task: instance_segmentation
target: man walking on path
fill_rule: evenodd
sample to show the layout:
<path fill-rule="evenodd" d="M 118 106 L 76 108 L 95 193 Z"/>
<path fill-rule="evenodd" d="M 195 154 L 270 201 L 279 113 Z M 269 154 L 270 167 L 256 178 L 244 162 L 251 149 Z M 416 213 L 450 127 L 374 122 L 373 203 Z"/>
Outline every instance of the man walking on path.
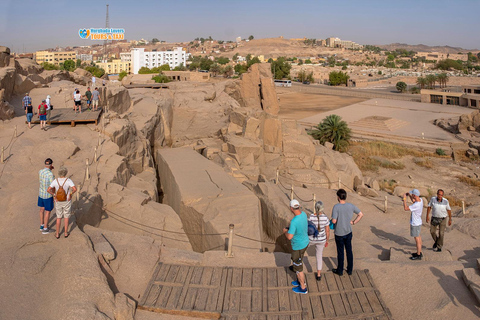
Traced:
<path fill-rule="evenodd" d="M 308 219 L 306 213 L 300 210 L 300 204 L 296 199 L 290 201 L 290 210 L 294 215 L 288 228 L 284 228 L 283 231 L 287 239 L 291 240 L 292 250 L 291 257 L 293 265 L 293 271 L 296 272 L 297 280 L 292 282 L 294 292 L 304 294 L 308 293 L 305 276 L 303 270 L 303 260 L 305 252 L 309 244 L 308 231 Z"/>
<path fill-rule="evenodd" d="M 40 207 L 40 220 L 41 224 L 40 229 L 44 235 L 49 233 L 48 225 L 50 213 L 53 209 L 54 205 L 54 201 L 52 195 L 48 193 L 48 189 L 51 184 L 55 178 L 52 172 L 54 168 L 52 159 L 48 158 L 45 161 L 45 168 L 39 171 L 39 180 L 40 184 L 39 188 L 38 207 Z"/>
<path fill-rule="evenodd" d="M 72 196 L 77 190 L 77 189 L 72 180 L 66 177 L 68 171 L 65 167 L 61 167 L 58 172 L 60 178 L 53 180 L 48 189 L 48 193 L 52 195 L 55 201 L 56 213 L 57 218 L 56 221 L 56 238 L 59 239 L 60 235 L 61 219 L 64 218 L 64 237 L 68 238 L 69 235 L 68 230 L 69 220 L 71 213 Z"/>
<path fill-rule="evenodd" d="M 24 111 L 28 106 L 32 106 L 32 100 L 30 96 L 29 97 L 29 93 L 25 93 L 25 97 L 22 99 L 22 103 L 24 108 Z"/>
<path fill-rule="evenodd" d="M 416 245 L 416 253 L 412 253 L 412 257 L 409 258 L 412 260 L 421 260 L 423 256 L 421 250 L 422 244 L 421 233 L 422 219 L 421 217 L 423 209 L 423 201 L 420 197 L 420 193 L 418 189 L 414 189 L 409 193 L 404 194 L 403 199 L 403 205 L 405 211 L 411 211 L 410 226 L 410 234 L 414 237 Z M 406 200 L 408 195 L 413 203 L 411 206 L 407 206 Z"/>
<path fill-rule="evenodd" d="M 443 198 L 445 192 L 441 189 L 438 189 L 436 197 L 432 197 L 428 204 L 426 217 L 426 221 L 427 225 L 430 221 L 430 217 L 429 215 L 432 210 L 432 216 L 430 230 L 432 237 L 435 242 L 433 246 L 434 251 L 441 253 L 444 242 L 444 235 L 447 223 L 447 213 L 449 218 L 448 225 L 451 226 L 452 224 L 452 214 L 451 209 L 449 203 L 447 199 Z M 439 229 L 439 233 L 437 237 L 437 227 Z"/>
<path fill-rule="evenodd" d="M 93 107 L 93 111 L 96 111 L 98 107 L 100 99 L 99 98 L 100 93 L 99 92 L 97 87 L 95 87 L 95 89 L 92 93 L 92 99 Z"/>
<path fill-rule="evenodd" d="M 87 99 L 87 108 L 90 109 L 91 109 L 92 93 L 90 90 L 90 87 L 88 87 L 86 93 L 85 92 L 85 96 Z"/>
<path fill-rule="evenodd" d="M 39 106 L 38 108 L 38 112 L 40 123 L 40 129 L 42 130 L 46 130 L 47 111 L 47 106 L 45 100 L 42 100 L 42 102 Z"/>
<path fill-rule="evenodd" d="M 337 192 L 337 200 L 339 203 L 334 206 L 332 210 L 332 221 L 335 226 L 335 241 L 337 249 L 337 256 L 338 264 L 336 269 L 332 269 L 332 272 L 340 276 L 343 275 L 344 267 L 344 250 L 346 251 L 347 261 L 347 272 L 350 276 L 353 271 L 353 261 L 352 238 L 353 235 L 351 226 L 357 224 L 362 218 L 364 214 L 360 210 L 359 208 L 352 204 L 346 202 L 347 192 L 343 189 L 339 189 Z M 357 214 L 356 218 L 352 222 L 353 214 Z"/>

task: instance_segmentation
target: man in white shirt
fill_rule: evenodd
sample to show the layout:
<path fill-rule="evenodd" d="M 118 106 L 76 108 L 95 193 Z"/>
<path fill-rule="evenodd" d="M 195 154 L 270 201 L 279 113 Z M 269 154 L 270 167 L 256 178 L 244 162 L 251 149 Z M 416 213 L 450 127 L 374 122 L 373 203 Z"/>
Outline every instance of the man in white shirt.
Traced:
<path fill-rule="evenodd" d="M 95 76 L 92 76 L 92 81 L 91 79 L 92 83 L 91 87 L 95 87 L 96 80 Z"/>
<path fill-rule="evenodd" d="M 58 173 L 60 178 L 53 180 L 48 189 L 47 192 L 54 196 L 56 211 L 57 218 L 56 223 L 56 238 L 59 239 L 60 237 L 59 232 L 60 234 L 61 219 L 64 218 L 64 226 L 65 232 L 63 237 L 68 238 L 69 235 L 68 230 L 69 218 L 71 214 L 71 210 L 72 196 L 77 190 L 77 189 L 72 180 L 66 177 L 68 171 L 65 167 L 61 167 Z M 64 192 L 59 191 L 61 187 Z"/>
<path fill-rule="evenodd" d="M 411 212 L 410 225 L 410 234 L 414 237 L 416 245 L 417 252 L 412 254 L 411 260 L 421 260 L 423 256 L 421 249 L 422 245 L 421 232 L 422 221 L 421 217 L 423 209 L 423 201 L 420 197 L 420 193 L 418 189 L 414 189 L 408 193 L 404 194 L 403 198 L 403 202 L 404 210 Z M 411 206 L 407 206 L 406 200 L 408 195 L 413 203 Z"/>
<path fill-rule="evenodd" d="M 447 223 L 447 213 L 449 218 L 448 225 L 451 226 L 452 224 L 452 214 L 451 209 L 449 203 L 447 199 L 443 198 L 444 192 L 442 189 L 438 189 L 436 197 L 432 197 L 428 204 L 426 217 L 426 221 L 427 225 L 430 221 L 430 217 L 429 215 L 432 210 L 432 215 L 430 231 L 432 237 L 435 242 L 433 246 L 434 251 L 441 253 L 444 242 L 444 235 Z M 439 229 L 439 233 L 437 236 L 437 229 Z"/>

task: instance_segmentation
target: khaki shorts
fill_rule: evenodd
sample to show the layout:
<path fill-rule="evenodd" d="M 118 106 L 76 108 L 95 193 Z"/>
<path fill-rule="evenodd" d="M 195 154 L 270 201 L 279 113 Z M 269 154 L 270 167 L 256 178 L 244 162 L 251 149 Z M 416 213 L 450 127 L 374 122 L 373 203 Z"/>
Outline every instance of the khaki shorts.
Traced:
<path fill-rule="evenodd" d="M 93 106 L 97 106 L 98 108 L 98 104 L 99 100 L 92 100 L 92 104 Z"/>
<path fill-rule="evenodd" d="M 57 219 L 65 218 L 69 218 L 71 215 L 71 205 L 72 201 L 67 201 L 59 202 L 57 201 L 55 205 Z"/>
<path fill-rule="evenodd" d="M 303 258 L 308 246 L 303 249 L 299 250 L 293 250 L 291 254 L 291 257 L 293 265 L 293 271 L 297 273 L 303 271 Z"/>

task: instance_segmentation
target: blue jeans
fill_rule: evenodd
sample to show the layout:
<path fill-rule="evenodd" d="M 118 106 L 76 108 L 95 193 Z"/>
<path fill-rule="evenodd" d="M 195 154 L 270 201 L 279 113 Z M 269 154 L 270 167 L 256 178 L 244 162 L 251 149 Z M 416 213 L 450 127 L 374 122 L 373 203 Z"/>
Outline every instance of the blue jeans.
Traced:
<path fill-rule="evenodd" d="M 337 269 L 340 274 L 343 273 L 344 267 L 344 250 L 346 251 L 347 261 L 347 273 L 351 274 L 353 270 L 353 263 L 352 240 L 353 235 L 352 232 L 348 234 L 343 236 L 339 236 L 335 235 L 335 239 L 337 250 L 337 255 L 338 265 Z"/>

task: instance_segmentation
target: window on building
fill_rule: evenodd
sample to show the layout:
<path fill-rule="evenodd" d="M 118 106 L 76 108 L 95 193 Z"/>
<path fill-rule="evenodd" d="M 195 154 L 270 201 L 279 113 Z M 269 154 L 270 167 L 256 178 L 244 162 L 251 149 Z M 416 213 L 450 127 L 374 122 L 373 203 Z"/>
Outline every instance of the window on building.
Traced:
<path fill-rule="evenodd" d="M 431 103 L 433 103 L 443 104 L 443 96 L 439 95 L 431 95 L 431 99 L 430 97 Z"/>
<path fill-rule="evenodd" d="M 473 99 L 471 99 L 471 106 L 473 107 L 477 107 L 477 101 Z"/>
<path fill-rule="evenodd" d="M 480 94 L 480 89 L 474 89 L 474 94 Z"/>
<path fill-rule="evenodd" d="M 460 105 L 460 101 L 459 97 L 457 97 L 447 96 L 446 99 L 446 104 L 449 105 Z"/>

